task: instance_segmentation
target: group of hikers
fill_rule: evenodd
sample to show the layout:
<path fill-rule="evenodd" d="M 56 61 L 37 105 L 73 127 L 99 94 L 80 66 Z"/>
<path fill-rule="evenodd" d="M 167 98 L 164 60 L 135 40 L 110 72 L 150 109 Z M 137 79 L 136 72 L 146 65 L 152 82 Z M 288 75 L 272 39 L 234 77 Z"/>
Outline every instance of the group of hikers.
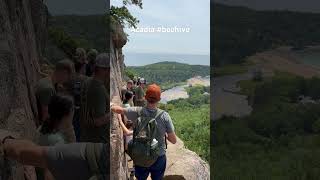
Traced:
<path fill-rule="evenodd" d="M 109 146 L 110 138 L 109 134 L 111 111 L 117 115 L 125 136 L 125 150 L 133 161 L 135 177 L 139 180 L 146 180 L 150 174 L 153 180 L 163 179 L 166 166 L 166 148 L 167 140 L 174 144 L 177 142 L 172 121 L 168 113 L 158 108 L 158 104 L 161 99 L 161 89 L 157 84 L 152 84 L 146 87 L 146 80 L 142 78 L 129 80 L 121 92 L 122 106 L 110 104 L 109 90 L 105 87 L 109 87 L 108 81 L 110 74 L 110 57 L 108 53 L 99 53 L 93 49 L 87 51 L 82 48 L 77 48 L 73 60 L 64 59 L 56 63 L 54 70 L 50 76 L 40 79 L 35 88 L 35 93 L 39 116 L 36 121 L 39 137 L 37 142 L 26 140 L 11 132 L 0 130 L 0 152 L 6 158 L 16 160 L 23 164 L 35 167 L 37 179 L 52 180 L 64 180 L 113 179 L 110 175 L 110 163 Z"/>

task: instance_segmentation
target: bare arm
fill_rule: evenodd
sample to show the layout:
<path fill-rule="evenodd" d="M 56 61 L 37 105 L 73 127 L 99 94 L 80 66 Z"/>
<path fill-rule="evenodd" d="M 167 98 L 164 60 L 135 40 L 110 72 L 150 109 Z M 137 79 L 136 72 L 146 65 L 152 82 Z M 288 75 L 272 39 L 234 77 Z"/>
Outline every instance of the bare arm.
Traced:
<path fill-rule="evenodd" d="M 47 149 L 48 148 L 39 146 L 30 141 L 26 140 L 7 139 L 4 144 L 4 151 L 6 152 L 6 156 L 10 159 L 16 160 L 21 163 L 26 165 L 30 165 L 42 168 L 47 168 L 47 161 L 46 159 Z"/>
<path fill-rule="evenodd" d="M 118 114 L 124 114 L 125 113 L 124 108 L 120 107 L 122 106 L 117 106 L 115 105 L 111 107 L 111 111 Z"/>
<path fill-rule="evenodd" d="M 176 135 L 173 131 L 172 133 L 168 133 L 167 136 L 168 141 L 172 143 L 173 144 L 175 144 L 177 141 Z"/>
<path fill-rule="evenodd" d="M 41 118 L 42 122 L 46 121 L 47 120 L 49 116 L 48 111 L 48 106 L 46 105 L 41 105 L 41 113 L 42 117 L 41 115 L 42 119 Z"/>
<path fill-rule="evenodd" d="M 128 129 L 127 128 L 124 124 L 122 120 L 122 118 L 120 114 L 118 114 L 118 119 L 121 127 L 124 133 L 124 135 L 128 136 L 133 134 L 133 131 Z"/>

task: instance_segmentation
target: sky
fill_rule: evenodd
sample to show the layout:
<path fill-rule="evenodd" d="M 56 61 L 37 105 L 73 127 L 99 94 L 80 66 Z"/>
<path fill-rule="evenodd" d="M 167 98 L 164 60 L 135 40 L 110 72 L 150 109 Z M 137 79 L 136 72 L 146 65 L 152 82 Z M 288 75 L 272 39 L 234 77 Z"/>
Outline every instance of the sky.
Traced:
<path fill-rule="evenodd" d="M 154 53 L 177 54 L 181 54 L 210 55 L 210 0 L 143 0 L 143 9 L 139 9 L 138 7 L 134 6 L 129 7 L 130 12 L 139 19 L 140 23 L 139 23 L 137 31 L 143 30 L 140 28 L 151 28 L 145 32 L 133 32 L 132 29 L 127 28 L 125 31 L 129 34 L 129 42 L 125 45 L 124 50 L 125 53 Z M 111 5 L 122 5 L 122 0 L 111 0 Z M 166 32 L 167 28 L 172 28 L 172 32 Z M 189 27 L 189 32 L 182 32 L 183 30 L 187 31 Z M 155 28 L 153 33 L 152 27 Z M 156 31 L 160 28 L 159 32 Z M 166 29 L 162 29 L 163 26 Z"/>
<path fill-rule="evenodd" d="M 306 12 L 313 12 L 320 13 L 320 0 L 214 0 L 214 2 L 217 2 L 231 5 L 244 6 L 259 10 L 288 10 Z"/>

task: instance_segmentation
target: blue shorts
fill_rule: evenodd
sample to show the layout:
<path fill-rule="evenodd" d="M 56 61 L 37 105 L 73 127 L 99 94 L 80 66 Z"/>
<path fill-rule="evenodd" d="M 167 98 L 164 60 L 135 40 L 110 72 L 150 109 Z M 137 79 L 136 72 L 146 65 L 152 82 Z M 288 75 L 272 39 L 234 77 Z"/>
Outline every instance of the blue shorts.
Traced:
<path fill-rule="evenodd" d="M 151 176 L 152 180 L 162 180 L 165 172 L 166 166 L 166 155 L 162 155 L 164 156 L 160 156 L 157 160 L 152 166 L 147 168 L 145 167 L 143 167 L 135 166 L 135 175 L 137 179 L 138 180 L 146 180 L 151 172 Z"/>

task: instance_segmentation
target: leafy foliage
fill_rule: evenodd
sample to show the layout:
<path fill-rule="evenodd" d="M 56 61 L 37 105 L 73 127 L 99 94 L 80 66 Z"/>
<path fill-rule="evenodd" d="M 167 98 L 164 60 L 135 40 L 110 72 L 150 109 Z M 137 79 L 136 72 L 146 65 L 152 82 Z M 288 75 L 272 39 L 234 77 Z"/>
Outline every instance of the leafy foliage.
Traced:
<path fill-rule="evenodd" d="M 131 70 L 127 69 L 125 69 L 125 75 L 130 79 L 134 79 L 135 75 L 136 76 Z"/>
<path fill-rule="evenodd" d="M 101 52 L 106 50 L 106 33 L 107 29 L 104 15 L 89 15 L 85 16 L 71 15 L 66 15 L 62 16 L 54 16 L 50 21 L 50 25 L 51 29 L 59 29 L 59 31 L 64 31 L 64 34 L 66 34 L 76 41 L 78 41 L 78 46 L 84 47 L 86 49 L 94 48 Z"/>
<path fill-rule="evenodd" d="M 126 23 L 129 27 L 133 27 L 136 28 L 136 25 L 140 22 L 136 19 L 138 18 L 133 17 L 127 8 L 128 7 L 123 6 L 121 7 L 117 7 L 111 6 L 110 13 L 113 18 L 117 21 L 124 27 Z"/>
<path fill-rule="evenodd" d="M 300 49 L 307 45 L 315 45 L 320 43 L 318 36 L 320 32 L 320 22 L 320 18 L 319 14 L 311 13 L 305 13 L 285 11 L 257 11 L 241 7 L 234 7 L 212 3 L 214 26 L 211 28 L 214 39 L 212 48 L 214 62 L 214 66 L 222 66 L 228 64 L 239 64 L 245 62 L 246 57 L 259 52 L 285 45 L 295 47 L 295 49 Z"/>
<path fill-rule="evenodd" d="M 136 27 L 139 22 L 139 20 L 133 16 L 130 12 L 127 7 L 129 5 L 135 5 L 142 9 L 142 0 L 123 0 L 123 6 L 119 7 L 111 6 L 110 10 L 110 14 L 113 20 L 114 20 L 118 22 L 123 26 L 121 27 L 125 27 L 125 25 L 128 25 L 128 27 L 132 27 L 136 28 Z"/>
<path fill-rule="evenodd" d="M 59 48 L 70 58 L 72 58 L 75 53 L 76 48 L 80 46 L 80 43 L 74 39 L 62 29 L 54 28 L 50 28 L 49 31 L 49 40 L 51 41 Z"/>
<path fill-rule="evenodd" d="M 177 135 L 183 140 L 187 148 L 195 152 L 204 159 L 209 162 L 210 156 L 210 146 L 209 148 L 210 140 L 210 103 L 208 99 L 210 99 L 209 95 L 202 94 L 209 91 L 210 87 L 197 86 L 197 87 L 188 88 L 188 92 L 191 98 L 186 99 L 182 99 L 171 101 L 167 105 L 162 105 L 159 107 L 168 111 L 173 120 L 176 130 Z"/>
<path fill-rule="evenodd" d="M 128 69 L 138 75 L 138 76 L 146 78 L 147 82 L 152 83 L 162 84 L 175 83 L 179 83 L 184 81 L 195 76 L 206 76 L 210 75 L 210 67 L 208 66 L 196 65 L 191 65 L 174 62 L 159 62 L 161 63 L 157 63 L 149 65 L 136 67 L 127 67 L 127 70 Z"/>
<path fill-rule="evenodd" d="M 316 94 L 311 93 L 318 87 L 314 83 L 320 83 L 317 78 L 310 79 L 306 79 L 286 73 L 278 73 L 272 79 L 265 79 L 261 82 L 251 81 L 242 81 L 240 85 L 244 93 L 253 97 L 253 112 L 248 116 L 240 118 L 230 117 L 224 117 L 214 122 L 214 135 L 212 151 L 212 159 L 215 164 L 213 168 L 217 179 L 227 178 L 248 179 L 270 179 L 274 180 L 281 179 L 287 180 L 294 179 L 318 179 L 320 167 L 317 162 L 320 158 L 319 154 L 320 150 L 319 132 L 320 104 L 306 103 L 308 104 L 299 103 L 299 95 L 311 96 Z"/>

